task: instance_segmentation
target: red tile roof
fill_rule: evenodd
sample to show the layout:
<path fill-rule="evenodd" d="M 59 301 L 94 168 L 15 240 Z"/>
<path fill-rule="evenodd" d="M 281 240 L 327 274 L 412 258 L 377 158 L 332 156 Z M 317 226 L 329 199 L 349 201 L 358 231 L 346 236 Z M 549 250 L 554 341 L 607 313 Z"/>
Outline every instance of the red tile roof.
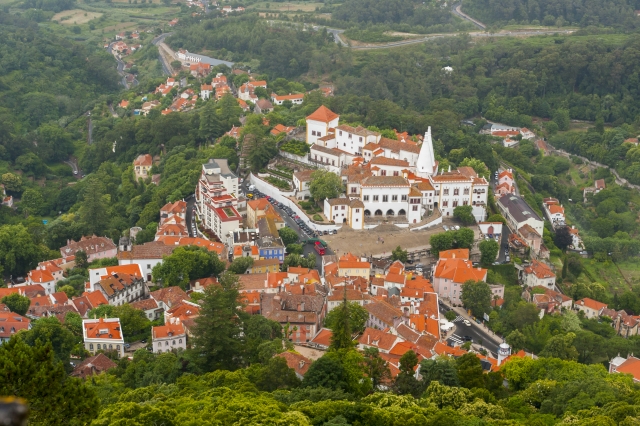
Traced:
<path fill-rule="evenodd" d="M 443 278 L 450 279 L 456 283 L 464 283 L 469 280 L 478 281 L 485 280 L 487 274 L 487 270 L 482 268 L 474 268 L 471 262 L 467 260 L 456 258 L 447 258 L 443 259 L 439 259 L 434 274 L 436 278 Z"/>
<path fill-rule="evenodd" d="M 156 339 L 181 336 L 185 335 L 185 331 L 184 327 L 180 321 L 176 324 L 167 324 L 162 326 L 158 326 L 152 327 L 152 336 L 154 340 Z"/>
<path fill-rule="evenodd" d="M 588 298 L 584 298 L 574 303 L 578 306 L 584 306 L 594 310 L 599 311 L 607 307 L 607 304 Z"/>
<path fill-rule="evenodd" d="M 287 351 L 276 355 L 276 357 L 281 357 L 285 359 L 289 368 L 294 369 L 297 374 L 301 376 L 304 376 L 308 370 L 312 362 L 311 360 L 296 352 Z"/>
<path fill-rule="evenodd" d="M 97 320 L 99 321 L 91 322 L 86 321 L 82 323 L 86 333 L 87 338 L 113 339 L 118 340 L 122 339 L 122 333 L 119 319 L 110 318 L 114 321 L 105 321 L 102 317 Z"/>
<path fill-rule="evenodd" d="M 339 115 L 333 112 L 326 107 L 322 105 L 315 111 L 307 117 L 306 116 L 307 120 L 312 120 L 327 123 L 339 117 Z"/>

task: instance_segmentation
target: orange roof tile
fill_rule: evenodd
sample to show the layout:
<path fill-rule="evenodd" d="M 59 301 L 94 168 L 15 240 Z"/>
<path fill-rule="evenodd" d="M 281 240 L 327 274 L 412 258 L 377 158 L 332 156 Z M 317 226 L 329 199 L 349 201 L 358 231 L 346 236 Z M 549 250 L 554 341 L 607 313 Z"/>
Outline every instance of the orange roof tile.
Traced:
<path fill-rule="evenodd" d="M 469 249 L 450 249 L 452 250 L 448 250 L 439 252 L 439 258 L 441 259 L 450 258 L 465 259 L 469 260 Z"/>
<path fill-rule="evenodd" d="M 181 336 L 185 335 L 185 331 L 184 326 L 180 323 L 175 324 L 167 324 L 162 326 L 158 326 L 152 327 L 152 333 L 153 339 L 157 339 L 169 337 L 174 337 Z"/>
<path fill-rule="evenodd" d="M 469 260 L 454 258 L 445 258 L 438 261 L 435 272 L 435 277 L 451 279 L 454 283 L 464 283 L 469 280 L 478 281 L 485 280 L 487 274 L 487 270 L 482 268 L 474 268 Z"/>
<path fill-rule="evenodd" d="M 306 118 L 309 120 L 319 121 L 321 122 L 328 123 L 336 118 L 340 115 L 336 114 L 323 105 L 319 107 L 319 108 Z"/>
<path fill-rule="evenodd" d="M 118 340 L 122 339 L 121 328 L 119 319 L 110 319 L 114 321 L 106 321 L 102 318 L 99 318 L 99 320 L 95 322 L 84 322 L 83 326 L 85 329 L 87 338 L 113 339 Z"/>
<path fill-rule="evenodd" d="M 607 304 L 588 298 L 584 298 L 574 303 L 578 306 L 585 306 L 591 309 L 598 311 L 607 307 Z"/>

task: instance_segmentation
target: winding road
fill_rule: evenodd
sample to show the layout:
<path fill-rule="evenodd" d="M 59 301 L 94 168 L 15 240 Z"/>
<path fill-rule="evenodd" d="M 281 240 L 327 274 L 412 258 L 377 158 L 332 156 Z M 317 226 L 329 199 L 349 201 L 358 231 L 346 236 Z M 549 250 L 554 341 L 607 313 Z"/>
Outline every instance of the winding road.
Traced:
<path fill-rule="evenodd" d="M 166 60 L 164 56 L 159 51 L 159 60 L 163 69 L 163 73 L 169 76 L 173 75 L 170 64 Z M 161 45 L 163 44 L 166 37 L 173 33 L 163 33 L 152 40 L 152 43 L 157 46 L 159 50 L 163 48 Z"/>
<path fill-rule="evenodd" d="M 354 50 L 368 50 L 390 48 L 427 42 L 437 39 L 448 37 L 454 37 L 462 33 L 458 32 L 443 34 L 437 34 L 389 43 L 352 46 L 340 36 L 346 30 L 331 28 L 326 28 L 328 33 L 332 34 L 336 43 Z M 468 33 L 472 38 L 479 37 L 503 37 L 526 36 L 561 34 L 571 34 L 575 30 L 524 30 L 522 31 L 506 31 L 494 33 L 483 31 L 470 32 Z M 462 12 L 461 8 L 461 4 L 457 3 L 452 6 L 451 12 L 455 15 L 470 22 L 480 29 L 485 30 L 486 25 Z"/>

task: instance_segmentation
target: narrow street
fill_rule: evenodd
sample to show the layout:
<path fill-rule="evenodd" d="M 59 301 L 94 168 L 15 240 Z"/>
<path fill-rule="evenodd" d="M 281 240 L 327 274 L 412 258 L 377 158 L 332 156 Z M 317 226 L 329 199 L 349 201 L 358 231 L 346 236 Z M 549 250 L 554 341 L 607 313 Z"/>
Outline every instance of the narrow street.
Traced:
<path fill-rule="evenodd" d="M 450 345 L 457 346 L 462 344 L 470 338 L 474 345 L 480 346 L 491 352 L 497 358 L 498 345 L 504 340 L 490 330 L 483 324 L 478 324 L 462 307 L 453 307 L 447 302 L 440 298 L 440 313 L 442 318 L 447 311 L 452 310 L 458 315 L 453 321 L 456 327 L 448 336 L 446 340 Z M 464 320 L 469 321 L 470 325 L 465 325 Z"/>
<path fill-rule="evenodd" d="M 174 75 L 171 69 L 170 63 L 167 59 L 163 53 L 163 50 L 169 49 L 164 42 L 165 38 L 171 35 L 173 33 L 163 33 L 152 40 L 152 43 L 158 47 L 159 53 L 159 60 L 161 64 L 164 74 L 170 76 Z"/>

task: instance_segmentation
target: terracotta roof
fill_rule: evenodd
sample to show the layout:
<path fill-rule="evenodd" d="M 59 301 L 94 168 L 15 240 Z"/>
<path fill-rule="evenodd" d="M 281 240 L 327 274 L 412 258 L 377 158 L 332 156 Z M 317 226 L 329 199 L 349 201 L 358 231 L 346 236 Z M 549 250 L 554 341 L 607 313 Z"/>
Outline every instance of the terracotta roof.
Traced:
<path fill-rule="evenodd" d="M 256 200 L 252 200 L 247 203 L 247 206 L 251 208 L 253 210 L 264 210 L 270 205 L 269 201 L 265 198 L 261 198 Z"/>
<path fill-rule="evenodd" d="M 28 277 L 31 282 L 36 283 L 43 283 L 55 281 L 54 277 L 53 277 L 49 271 L 36 269 L 29 272 Z"/>
<path fill-rule="evenodd" d="M 130 303 L 131 307 L 135 309 L 147 311 L 146 310 L 156 309 L 160 308 L 159 307 L 157 303 L 154 299 L 149 298 L 149 299 L 142 300 Z"/>
<path fill-rule="evenodd" d="M 108 301 L 100 290 L 96 290 L 95 291 L 87 293 L 85 292 L 83 295 L 89 303 L 92 309 L 97 307 L 101 305 L 105 305 L 108 304 Z"/>
<path fill-rule="evenodd" d="M 450 249 L 452 250 L 448 250 L 439 252 L 439 258 L 444 259 L 444 258 L 448 258 L 469 259 L 469 249 Z"/>
<path fill-rule="evenodd" d="M 629 356 L 626 361 L 625 361 L 616 368 L 616 372 L 626 374 L 631 374 L 636 381 L 640 381 L 640 359 L 633 356 Z"/>
<path fill-rule="evenodd" d="M 98 374 L 113 368 L 117 367 L 117 364 L 110 359 L 105 355 L 101 353 L 97 354 L 97 355 L 87 358 L 74 368 L 73 372 L 70 375 L 73 377 L 85 378 L 94 374 Z"/>
<path fill-rule="evenodd" d="M 0 288 L 0 300 L 6 296 L 7 296 L 14 293 L 19 293 L 19 288 L 17 287 L 13 287 L 11 288 Z"/>
<path fill-rule="evenodd" d="M 162 326 L 158 326 L 152 327 L 152 337 L 154 340 L 163 338 L 172 337 L 185 336 L 185 330 L 182 324 L 179 322 L 176 324 L 167 324 Z"/>
<path fill-rule="evenodd" d="M 605 183 L 604 179 L 600 179 L 595 181 L 595 185 L 596 189 L 604 189 L 605 187 Z"/>
<path fill-rule="evenodd" d="M 415 187 L 421 191 L 434 191 L 434 189 L 430 182 L 428 180 L 424 180 L 415 184 Z"/>
<path fill-rule="evenodd" d="M 92 338 L 120 340 L 122 339 L 122 335 L 120 321 L 118 318 L 111 318 L 107 321 L 100 317 L 98 320 L 84 320 L 83 325 L 85 332 L 87 338 Z"/>
<path fill-rule="evenodd" d="M 376 165 L 398 166 L 399 167 L 409 167 L 409 163 L 407 161 L 403 160 L 384 157 L 373 157 L 369 163 L 369 164 Z"/>
<path fill-rule="evenodd" d="M 364 308 L 373 316 L 379 319 L 386 324 L 390 326 L 394 326 L 394 318 L 398 318 L 402 316 L 402 312 L 388 303 L 384 301 L 378 301 L 365 305 Z"/>
<path fill-rule="evenodd" d="M 376 347 L 382 350 L 387 351 L 391 350 L 398 338 L 394 335 L 383 331 L 367 327 L 362 334 L 358 340 L 360 344 L 368 346 Z"/>
<path fill-rule="evenodd" d="M 74 255 L 78 251 L 83 251 L 88 255 L 99 253 L 110 250 L 117 249 L 117 247 L 113 242 L 113 241 L 106 237 L 96 237 L 95 235 L 91 237 L 82 237 L 80 241 L 76 242 L 72 240 L 65 246 L 60 249 L 60 250 L 63 255 Z"/>
<path fill-rule="evenodd" d="M 12 312 L 2 311 L 0 314 L 0 338 L 10 338 L 14 334 L 21 330 L 25 330 L 29 329 L 30 319 L 28 318 Z"/>
<path fill-rule="evenodd" d="M 389 149 L 396 152 L 403 151 L 411 152 L 416 154 L 420 154 L 420 146 L 414 143 L 403 142 L 383 137 L 382 137 L 378 144 L 381 148 Z"/>
<path fill-rule="evenodd" d="M 308 120 L 312 120 L 327 123 L 339 117 L 339 115 L 333 112 L 323 105 L 315 111 L 310 115 L 305 118 Z"/>
<path fill-rule="evenodd" d="M 513 179 L 513 174 L 509 170 L 505 170 L 501 172 L 498 177 L 501 179 L 504 177 L 509 177 L 512 181 Z"/>
<path fill-rule="evenodd" d="M 410 185 L 404 177 L 400 176 L 370 176 L 362 181 L 362 187 L 381 187 L 385 186 L 392 187 L 409 187 Z"/>
<path fill-rule="evenodd" d="M 296 352 L 287 351 L 274 356 L 280 357 L 285 359 L 289 368 L 294 369 L 297 374 L 301 376 L 304 376 L 308 370 L 312 362 L 311 360 Z"/>
<path fill-rule="evenodd" d="M 145 166 L 149 167 L 153 165 L 153 160 L 151 155 L 149 154 L 140 154 L 134 161 L 134 166 Z"/>
<path fill-rule="evenodd" d="M 322 328 L 310 342 L 320 346 L 328 348 L 330 344 L 332 335 L 332 331 L 331 330 L 326 328 Z"/>
<path fill-rule="evenodd" d="M 292 100 L 302 99 L 304 98 L 304 94 L 290 94 L 288 95 L 272 95 L 274 99 L 279 100 L 277 101 Z"/>
<path fill-rule="evenodd" d="M 450 258 L 448 259 L 439 259 L 436 267 L 434 276 L 438 278 L 446 278 L 451 280 L 456 283 L 464 283 L 469 280 L 478 281 L 485 280 L 487 274 L 487 270 L 482 268 L 474 268 L 471 262 L 467 260 L 456 258 Z"/>
<path fill-rule="evenodd" d="M 174 287 L 169 287 L 160 289 L 150 293 L 150 296 L 157 301 L 161 301 L 170 307 L 184 300 L 189 300 L 189 297 L 186 292 L 179 287 L 172 286 Z"/>
<path fill-rule="evenodd" d="M 524 268 L 524 272 L 527 274 L 534 274 L 537 278 L 541 279 L 548 278 L 555 278 L 556 276 L 552 270 L 549 266 L 538 261 L 533 258 L 530 265 Z"/>
<path fill-rule="evenodd" d="M 30 298 L 38 296 L 44 296 L 46 293 L 46 291 L 42 285 L 38 284 L 22 286 L 17 287 L 19 293 L 22 295 Z"/>
<path fill-rule="evenodd" d="M 584 298 L 575 302 L 575 305 L 580 306 L 584 306 L 594 310 L 599 311 L 607 307 L 607 304 L 588 298 Z"/>

